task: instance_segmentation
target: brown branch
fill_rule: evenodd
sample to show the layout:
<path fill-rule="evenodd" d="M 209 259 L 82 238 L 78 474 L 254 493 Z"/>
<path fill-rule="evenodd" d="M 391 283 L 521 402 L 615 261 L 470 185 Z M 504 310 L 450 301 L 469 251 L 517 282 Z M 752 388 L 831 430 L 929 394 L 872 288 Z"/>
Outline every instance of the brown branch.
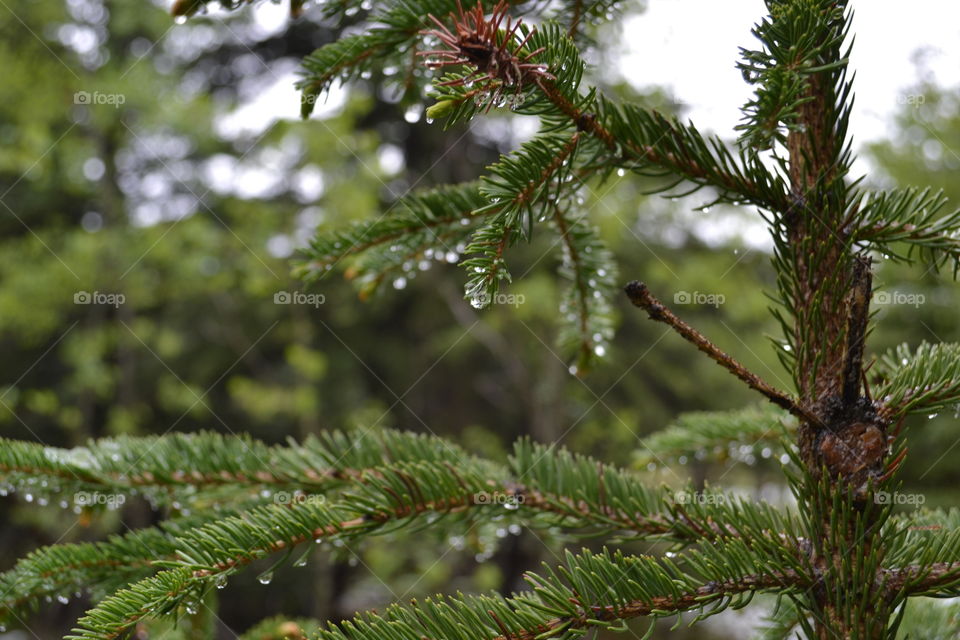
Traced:
<path fill-rule="evenodd" d="M 569 37 L 573 38 L 576 36 L 583 14 L 583 0 L 577 0 L 574 5 L 574 11 L 568 31 Z"/>
<path fill-rule="evenodd" d="M 685 339 L 693 344 L 701 351 L 753 389 L 761 393 L 771 402 L 803 420 L 816 424 L 820 423 L 819 418 L 811 411 L 800 404 L 786 393 L 771 386 L 720 349 L 695 329 L 680 319 L 651 294 L 646 285 L 634 280 L 625 287 L 625 292 L 634 305 L 647 311 L 650 318 L 667 324 Z"/>
<path fill-rule="evenodd" d="M 863 375 L 863 359 L 865 339 L 868 325 L 870 300 L 872 291 L 872 283 L 871 262 L 869 257 L 858 256 L 854 262 L 849 296 L 846 338 L 846 348 L 842 387 L 842 399 L 845 404 L 851 405 L 859 399 Z"/>
<path fill-rule="evenodd" d="M 908 593 L 923 593 L 935 588 L 951 585 L 960 581 L 960 562 L 941 562 L 924 566 L 913 565 L 892 569 L 883 569 L 880 574 L 888 591 L 892 593 L 898 593 L 906 589 Z"/>
<path fill-rule="evenodd" d="M 794 570 L 786 570 L 778 573 L 745 575 L 736 580 L 709 583 L 692 591 L 671 596 L 652 597 L 648 600 L 634 601 L 617 605 L 583 607 L 584 611 L 580 615 L 553 618 L 533 628 L 512 631 L 489 640 L 532 640 L 549 635 L 549 633 L 572 628 L 585 628 L 598 621 L 610 622 L 672 611 L 679 612 L 704 606 L 711 600 L 721 597 L 775 588 L 802 586 L 803 580 Z"/>

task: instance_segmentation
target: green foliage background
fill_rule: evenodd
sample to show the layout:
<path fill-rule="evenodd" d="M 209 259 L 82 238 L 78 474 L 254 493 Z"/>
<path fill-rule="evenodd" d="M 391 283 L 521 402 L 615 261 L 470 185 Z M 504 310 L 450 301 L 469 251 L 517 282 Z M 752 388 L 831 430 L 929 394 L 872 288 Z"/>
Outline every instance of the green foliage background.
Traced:
<path fill-rule="evenodd" d="M 776 456 L 759 445 L 710 464 L 684 458 L 665 467 L 647 456 L 642 439 L 684 412 L 736 408 L 754 400 L 747 390 L 672 334 L 619 302 L 620 323 L 607 360 L 583 380 L 569 374 L 567 360 L 556 352 L 556 254 L 543 234 L 515 252 L 510 269 L 525 276 L 508 290 L 524 303 L 477 312 L 462 300 L 461 273 L 445 255 L 416 266 L 417 277 L 378 290 L 364 303 L 339 275 L 323 276 L 304 292 L 323 296 L 322 306 L 274 304 L 274 294 L 301 290 L 289 273 L 288 247 L 301 246 L 317 226 L 334 227 L 373 216 L 412 186 L 468 180 L 515 142 L 524 118 L 502 112 L 444 133 L 420 116 L 419 97 L 398 95 L 381 76 L 363 79 L 334 112 L 306 121 L 282 120 L 234 137 L 217 134 L 222 117 L 276 82 L 291 62 L 334 38 L 333 27 L 315 10 L 275 32 L 258 31 L 250 10 L 174 25 L 164 7 L 144 3 L 43 0 L 0 8 L 0 66 L 4 71 L 0 122 L 0 436 L 74 447 L 93 437 L 200 430 L 250 434 L 271 443 L 328 429 L 392 427 L 449 436 L 471 451 L 497 454 L 522 435 L 649 471 L 652 482 L 723 481 L 751 491 L 775 491 Z M 457 535 L 403 534 L 314 553 L 305 568 L 284 568 L 266 590 L 250 578 L 238 579 L 218 605 L 218 618 L 149 637 L 201 636 L 204 623 L 217 627 L 220 638 L 248 628 L 267 611 L 334 619 L 397 600 L 444 590 L 516 589 L 521 572 L 556 557 L 557 536 L 496 528 Z M 768 256 L 734 241 L 706 243 L 687 201 L 678 204 L 642 195 L 648 184 L 613 177 L 586 201 L 625 281 L 640 276 L 656 291 L 723 295 L 725 304 L 682 307 L 683 315 L 750 368 L 788 388 L 766 336 L 777 333 L 762 291 L 775 287 Z M 913 91 L 927 100 L 902 106 L 891 139 L 870 149 L 892 184 L 941 186 L 956 203 L 959 137 L 958 92 L 926 83 Z M 144 502 L 98 511 L 67 503 L 39 508 L 22 492 L 0 501 L 0 569 L 40 544 L 89 540 L 151 524 L 155 516 Z M 882 307 L 878 345 L 958 340 L 956 287 L 938 275 L 887 265 L 881 275 L 887 290 L 923 294 L 924 305 Z M 952 410 L 912 421 L 924 437 L 913 441 L 911 457 L 934 462 L 908 470 L 907 479 L 937 505 L 955 502 L 959 458 Z M 26 623 L 38 638 L 60 635 L 86 606 L 81 595 Z M 121 306 L 74 304 L 80 291 L 123 294 Z M 76 92 L 123 95 L 124 105 L 76 104 Z M 215 166 L 239 168 L 227 188 L 213 178 Z M 654 91 L 640 98 L 679 111 L 669 96 Z M 639 97 L 613 77 L 606 88 L 617 95 Z M 719 625 L 716 637 L 728 637 L 735 627 Z M 616 42 L 613 30 L 597 41 Z"/>

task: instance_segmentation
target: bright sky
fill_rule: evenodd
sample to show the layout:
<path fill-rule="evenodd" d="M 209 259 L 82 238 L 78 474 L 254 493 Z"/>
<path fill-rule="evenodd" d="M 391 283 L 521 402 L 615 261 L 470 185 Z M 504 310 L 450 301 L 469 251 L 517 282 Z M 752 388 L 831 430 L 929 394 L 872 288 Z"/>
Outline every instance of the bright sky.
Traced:
<path fill-rule="evenodd" d="M 671 87 L 676 99 L 687 106 L 687 115 L 702 130 L 712 130 L 724 137 L 733 137 L 733 128 L 740 119 L 739 107 L 751 96 L 751 90 L 735 67 L 741 46 L 754 49 L 757 42 L 749 30 L 766 12 L 763 0 L 648 0 L 648 11 L 629 19 L 626 26 L 628 52 L 623 59 L 623 73 L 636 86 L 655 84 Z M 855 9 L 853 29 L 856 39 L 850 66 L 856 71 L 856 99 L 851 128 L 856 141 L 862 142 L 883 137 L 892 113 L 908 98 L 909 89 L 918 79 L 912 59 L 917 49 L 930 48 L 927 64 L 939 84 L 960 84 L 960 4 L 955 0 L 915 0 L 909 3 L 891 0 L 863 0 L 852 3 Z"/>

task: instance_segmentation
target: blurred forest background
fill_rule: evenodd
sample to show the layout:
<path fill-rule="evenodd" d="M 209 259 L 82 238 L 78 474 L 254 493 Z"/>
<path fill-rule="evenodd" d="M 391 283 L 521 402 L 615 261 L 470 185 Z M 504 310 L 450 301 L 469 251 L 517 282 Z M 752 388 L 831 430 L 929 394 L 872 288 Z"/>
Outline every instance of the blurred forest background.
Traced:
<path fill-rule="evenodd" d="M 646 460 L 643 438 L 686 412 L 737 408 L 757 401 L 744 387 L 671 333 L 620 301 L 621 323 L 606 362 L 581 380 L 555 352 L 558 251 L 542 238 L 513 252 L 518 303 L 478 313 L 462 300 L 463 275 L 452 252 L 412 265 L 363 301 L 337 270 L 305 291 L 324 296 L 321 305 L 275 304 L 275 294 L 302 289 L 290 275 L 290 257 L 320 225 L 340 225 L 379 214 L 411 187 L 472 179 L 503 150 L 516 146 L 533 124 L 504 110 L 447 133 L 425 121 L 421 96 L 405 95 L 390 75 L 366 78 L 333 96 L 311 121 L 299 122 L 292 84 L 298 59 L 339 35 L 311 6 L 299 20 L 264 20 L 278 11 L 251 9 L 173 24 L 164 2 L 92 0 L 28 0 L 0 6 L 0 246 L 0 435 L 67 447 L 101 436 L 204 430 L 251 434 L 271 443 L 328 429 L 392 427 L 449 436 L 472 450 L 498 457 L 523 434 L 638 469 L 653 483 L 681 484 L 690 478 L 779 499 L 785 494 L 777 457 L 764 444 L 743 443 L 720 462 Z M 674 202 L 646 195 L 643 180 L 615 178 L 586 194 L 594 221 L 617 256 L 622 281 L 643 278 L 665 301 L 681 290 L 723 297 L 724 303 L 677 306 L 680 313 L 752 369 L 789 388 L 768 337 L 779 332 L 763 292 L 774 288 L 768 254 L 742 241 L 735 228 L 760 222 L 750 211 L 692 212 L 709 194 Z M 442 591 L 522 588 L 521 573 L 555 557 L 566 541 L 512 528 L 439 539 L 427 533 L 376 538 L 352 548 L 318 549 L 304 567 L 280 569 L 267 589 L 247 572 L 218 595 L 218 637 L 231 638 L 270 612 L 338 619 L 361 609 Z M 921 81 L 910 93 L 925 100 L 901 104 L 888 141 L 865 150 L 878 172 L 867 179 L 876 184 L 933 185 L 960 203 L 960 92 Z M 23 492 L 0 499 L 0 571 L 39 545 L 93 539 L 156 521 L 146 504 L 131 502 L 116 510 L 92 511 L 68 502 L 39 505 Z M 875 350 L 906 341 L 959 341 L 958 288 L 947 275 L 885 264 L 879 283 L 904 303 L 880 305 Z M 906 481 L 932 504 L 955 502 L 960 481 L 960 454 L 952 412 L 915 423 Z M 639 93 L 616 76 L 617 25 L 608 25 L 590 55 L 606 91 L 682 112 L 682 104 L 657 89 Z M 82 593 L 0 638 L 58 638 L 89 604 Z M 711 625 L 716 637 L 741 637 L 755 620 L 730 612 Z M 123 295 L 121 305 L 75 303 L 79 292 Z M 345 16 L 341 30 L 364 16 Z"/>

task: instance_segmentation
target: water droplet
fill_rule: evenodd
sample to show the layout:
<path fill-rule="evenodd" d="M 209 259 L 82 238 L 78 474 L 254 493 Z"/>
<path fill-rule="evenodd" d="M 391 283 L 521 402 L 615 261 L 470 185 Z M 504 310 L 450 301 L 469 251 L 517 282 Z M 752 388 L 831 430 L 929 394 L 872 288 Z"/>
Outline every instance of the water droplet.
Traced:
<path fill-rule="evenodd" d="M 621 168 L 617 170 L 617 174 L 620 178 L 621 177 L 625 176 L 625 172 L 626 173 L 624 169 Z"/>
<path fill-rule="evenodd" d="M 935 418 L 940 414 L 937 413 L 932 413 L 927 416 L 927 418 L 931 420 Z"/>
<path fill-rule="evenodd" d="M 298 559 L 293 563 L 293 567 L 300 568 L 307 566 L 308 562 L 309 554 L 309 550 L 305 553 Z"/>
<path fill-rule="evenodd" d="M 260 583 L 264 585 L 268 585 L 272 582 L 273 576 L 273 571 L 268 571 L 259 575 L 257 579 Z"/>
<path fill-rule="evenodd" d="M 64 604 L 64 605 L 69 603 L 70 602 L 70 598 L 65 595 L 61 594 L 56 597 L 56 598 L 59 603 Z"/>
<path fill-rule="evenodd" d="M 215 581 L 215 585 L 217 589 L 224 589 L 227 585 L 227 577 L 225 574 L 221 574 L 216 577 Z"/>
<path fill-rule="evenodd" d="M 788 453 L 787 455 L 786 453 L 781 455 L 779 460 L 781 464 L 785 465 L 789 463 L 790 459 Z"/>
<path fill-rule="evenodd" d="M 174 20 L 175 23 L 179 25 L 185 24 L 187 21 L 187 17 L 182 15 L 181 16 L 177 16 Z"/>
<path fill-rule="evenodd" d="M 606 351 L 604 346 L 602 345 L 596 345 L 594 349 L 594 353 L 599 357 L 603 357 L 604 356 Z"/>
<path fill-rule="evenodd" d="M 578 372 L 578 368 L 576 365 L 572 365 L 568 368 L 568 372 L 572 375 L 576 376 Z"/>
<path fill-rule="evenodd" d="M 393 281 L 393 285 L 394 289 L 401 290 L 405 288 L 407 284 L 407 279 L 401 276 L 397 278 Z"/>
<path fill-rule="evenodd" d="M 451 264 L 455 264 L 459 260 L 459 256 L 456 252 L 452 251 L 448 251 L 445 255 L 446 261 Z"/>
<path fill-rule="evenodd" d="M 196 615 L 198 612 L 198 608 L 196 602 L 185 602 L 185 608 L 186 612 L 190 615 Z"/>

